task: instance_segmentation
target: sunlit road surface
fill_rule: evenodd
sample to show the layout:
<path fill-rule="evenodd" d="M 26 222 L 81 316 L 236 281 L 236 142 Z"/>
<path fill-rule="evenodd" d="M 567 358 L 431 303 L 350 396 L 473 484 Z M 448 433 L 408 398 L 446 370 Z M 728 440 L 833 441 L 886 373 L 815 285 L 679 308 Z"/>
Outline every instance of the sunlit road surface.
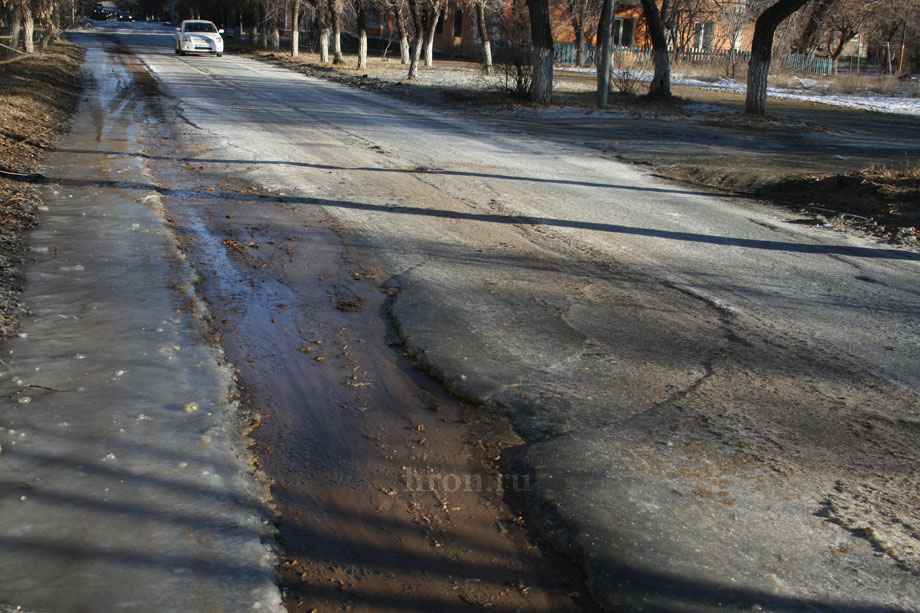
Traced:
<path fill-rule="evenodd" d="M 241 58 L 174 57 L 171 34 L 118 34 L 157 78 L 178 139 L 196 151 L 195 165 L 215 176 L 247 180 L 287 200 L 294 223 L 299 212 L 320 207 L 339 222 L 365 265 L 379 270 L 382 284 L 399 291 L 391 310 L 411 352 L 458 394 L 485 402 L 508 415 L 527 444 L 516 466 L 532 472 L 537 488 L 530 493 L 535 515 L 554 522 L 548 536 L 583 561 L 600 601 L 612 605 L 682 603 L 691 608 L 718 602 L 775 609 L 828 608 L 847 602 L 854 610 L 913 609 L 918 607 L 918 463 L 920 312 L 918 253 L 804 223 L 788 213 L 661 181 L 582 147 L 577 125 L 568 141 L 549 143 L 535 126 L 451 114 L 316 80 Z"/>

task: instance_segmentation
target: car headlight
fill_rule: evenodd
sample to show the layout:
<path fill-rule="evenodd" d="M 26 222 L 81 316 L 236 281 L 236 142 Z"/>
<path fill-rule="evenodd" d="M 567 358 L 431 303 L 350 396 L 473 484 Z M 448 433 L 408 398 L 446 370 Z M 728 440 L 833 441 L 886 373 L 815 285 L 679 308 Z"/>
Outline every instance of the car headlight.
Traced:
<path fill-rule="evenodd" d="M 192 37 L 188 36 L 183 36 L 182 39 L 183 42 L 190 42 L 192 41 Z"/>

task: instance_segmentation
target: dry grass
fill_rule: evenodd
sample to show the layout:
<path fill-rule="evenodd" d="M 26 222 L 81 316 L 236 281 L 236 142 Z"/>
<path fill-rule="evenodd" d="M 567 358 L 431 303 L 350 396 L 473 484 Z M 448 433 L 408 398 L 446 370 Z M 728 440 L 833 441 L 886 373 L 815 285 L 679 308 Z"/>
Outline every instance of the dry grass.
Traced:
<path fill-rule="evenodd" d="M 826 77 L 795 73 L 782 72 L 770 75 L 769 83 L 777 87 L 792 89 L 800 87 L 803 81 L 817 82 L 811 88 L 817 93 L 825 95 L 856 95 L 875 94 L 885 96 L 895 96 L 920 97 L 920 82 L 913 80 L 900 80 L 896 77 L 885 75 L 865 75 L 845 74 Z"/>

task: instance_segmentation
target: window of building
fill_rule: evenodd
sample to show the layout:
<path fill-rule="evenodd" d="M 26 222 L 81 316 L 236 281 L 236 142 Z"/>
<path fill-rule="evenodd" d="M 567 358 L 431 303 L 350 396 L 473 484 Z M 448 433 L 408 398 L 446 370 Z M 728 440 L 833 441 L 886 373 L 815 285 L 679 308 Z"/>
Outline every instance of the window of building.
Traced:
<path fill-rule="evenodd" d="M 624 47 L 630 47 L 634 45 L 634 41 L 636 25 L 636 18 L 615 18 L 613 30 L 614 45 Z"/>
<path fill-rule="evenodd" d="M 366 22 L 368 27 L 376 27 L 384 25 L 385 17 L 382 10 L 378 7 L 368 6 L 366 10 Z"/>
<path fill-rule="evenodd" d="M 711 51 L 713 46 L 714 32 L 715 26 L 714 22 L 698 22 L 694 24 L 693 50 L 701 51 Z"/>
<path fill-rule="evenodd" d="M 462 11 L 459 9 L 454 12 L 453 29 L 453 35 L 456 39 L 462 37 L 463 23 L 463 16 Z"/>

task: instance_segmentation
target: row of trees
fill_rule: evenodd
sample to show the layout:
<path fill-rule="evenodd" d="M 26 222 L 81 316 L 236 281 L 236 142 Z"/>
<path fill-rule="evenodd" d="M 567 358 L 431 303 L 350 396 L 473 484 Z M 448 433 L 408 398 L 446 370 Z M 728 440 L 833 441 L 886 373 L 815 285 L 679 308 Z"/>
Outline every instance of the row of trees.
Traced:
<path fill-rule="evenodd" d="M 862 31 L 884 40 L 887 49 L 900 47 L 899 64 L 903 64 L 905 43 L 920 34 L 920 0 L 621 0 L 620 5 L 639 6 L 653 52 L 654 74 L 647 94 L 652 97 L 670 97 L 670 50 L 686 47 L 704 35 L 711 37 L 707 42 L 721 48 L 735 48 L 752 21 L 755 25 L 748 68 L 747 113 L 765 112 L 767 76 L 775 48 L 797 53 L 824 53 L 838 60 L 848 42 Z M 144 16 L 205 17 L 247 31 L 251 41 L 279 49 L 281 24 L 286 15 L 292 23 L 312 25 L 322 62 L 344 63 L 341 46 L 342 24 L 346 10 L 353 16 L 358 32 L 358 67 L 367 66 L 367 15 L 372 11 L 391 15 L 398 31 L 401 60 L 408 65 L 408 78 L 416 78 L 420 63 L 431 66 L 437 22 L 444 14 L 449 0 L 120 0 L 121 8 Z M 526 44 L 532 69 L 531 96 L 538 103 L 549 103 L 553 89 L 553 37 L 549 0 L 459 0 L 462 8 L 475 16 L 485 72 L 492 71 L 492 33 Z M 55 36 L 67 13 L 77 14 L 72 0 L 0 0 L 0 23 L 10 35 L 0 41 L 11 54 L 22 39 L 23 52 L 33 53 L 35 25 L 43 32 L 38 46 L 44 46 Z M 613 31 L 617 0 L 563 0 L 563 6 L 581 50 L 578 60 L 583 64 L 585 39 L 597 38 L 598 104 L 605 105 L 610 87 L 610 58 L 615 40 Z M 292 54 L 298 55 L 300 26 L 293 29 Z M 700 23 L 709 24 L 705 34 L 700 31 Z"/>
<path fill-rule="evenodd" d="M 68 7 L 72 8 L 72 4 L 66 4 L 58 0 L 0 0 L 0 31 L 5 31 L 6 35 L 0 37 L 0 58 L 12 56 L 21 53 L 34 53 L 36 49 L 36 29 L 41 32 L 37 45 L 38 49 L 43 49 L 60 34 L 60 25 L 66 18 L 63 13 Z"/>

